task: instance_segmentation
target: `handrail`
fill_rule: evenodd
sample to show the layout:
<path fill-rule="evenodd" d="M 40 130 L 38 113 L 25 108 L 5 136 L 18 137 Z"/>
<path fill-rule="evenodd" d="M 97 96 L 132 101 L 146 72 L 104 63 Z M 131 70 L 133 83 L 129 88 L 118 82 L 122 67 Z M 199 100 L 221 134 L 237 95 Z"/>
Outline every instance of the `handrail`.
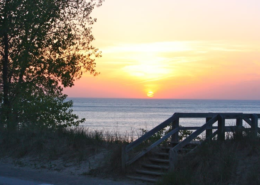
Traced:
<path fill-rule="evenodd" d="M 202 126 L 198 127 L 186 127 L 180 126 L 180 130 L 196 130 Z M 206 128 L 208 129 L 216 129 L 219 127 L 213 126 L 209 127 Z"/>
<path fill-rule="evenodd" d="M 172 116 L 133 142 L 124 147 L 122 151 L 122 164 L 123 170 L 127 164 L 128 165 L 134 162 L 160 144 L 171 136 L 178 136 L 178 132 L 181 130 L 196 130 L 185 139 L 177 144 L 177 145 L 170 149 L 170 160 L 174 161 L 177 156 L 177 151 L 186 145 L 194 139 L 204 131 L 206 130 L 206 140 L 211 138 L 218 134 L 218 139 L 225 139 L 224 133 L 226 132 L 239 130 L 238 133 L 241 132 L 241 127 L 243 131 L 245 129 L 242 125 L 243 120 L 248 123 L 256 136 L 258 131 L 260 134 L 260 128 L 258 128 L 258 119 L 260 119 L 260 114 L 256 114 L 248 113 L 245 114 L 241 113 L 217 113 L 212 112 L 208 113 L 176 113 Z M 159 131 L 172 124 L 173 127 L 171 131 L 167 133 L 162 137 L 153 143 L 148 147 L 137 154 L 131 159 L 128 159 L 128 153 L 136 147 Z M 179 118 L 206 118 L 206 123 L 199 127 L 179 127 Z M 225 119 L 237 119 L 236 126 L 225 126 Z M 218 122 L 218 126 L 212 126 L 217 120 Z M 217 130 L 213 133 L 212 135 L 212 130 Z"/>
<path fill-rule="evenodd" d="M 243 116 L 243 120 L 248 123 L 251 127 L 253 126 L 253 122 L 252 118 L 255 117 L 258 119 L 260 119 L 260 114 L 245 114 L 245 116 Z M 260 128 L 256 128 L 258 129 L 256 129 L 259 134 L 260 132 Z M 256 126 L 258 127 L 258 125 Z"/>
<path fill-rule="evenodd" d="M 151 130 L 149 131 L 145 134 L 133 142 L 126 146 L 126 152 L 128 152 L 134 148 L 135 147 L 136 147 L 144 141 L 149 138 L 157 132 L 163 129 L 167 126 L 171 124 L 176 118 L 177 120 L 177 117 L 174 113 L 174 115 L 163 122 Z"/>
<path fill-rule="evenodd" d="M 212 117 L 217 115 L 220 114 L 226 119 L 234 119 L 239 117 L 240 116 L 248 118 L 251 118 L 252 115 L 257 115 L 260 120 L 260 114 L 254 113 L 238 113 L 230 112 L 232 113 L 222 112 L 224 113 L 219 112 L 215 113 L 216 112 L 202 113 L 192 113 L 188 112 L 186 113 L 182 113 L 176 112 L 178 113 L 174 113 L 179 116 L 177 117 L 184 118 L 199 118 Z"/>
<path fill-rule="evenodd" d="M 251 129 L 257 137 L 257 132 L 259 132 L 260 130 L 258 127 L 258 119 L 260 119 L 259 114 L 244 114 L 238 113 L 240 114 L 233 114 L 229 115 L 225 113 L 225 114 L 219 113 L 221 114 L 218 114 L 213 117 L 202 126 L 199 128 L 185 139 L 172 148 L 170 149 L 170 153 L 169 157 L 170 161 L 170 169 L 174 169 L 174 167 L 178 159 L 178 150 L 179 150 L 189 143 L 194 139 L 200 134 L 215 123 L 217 121 L 219 121 L 218 127 L 216 131 L 208 137 L 207 136 L 206 140 L 212 139 L 211 138 L 218 134 L 219 139 L 221 139 L 221 137 L 226 137 L 222 135 L 227 131 L 234 131 L 234 129 L 243 127 L 243 130 L 247 130 L 242 126 L 242 122 L 241 121 L 241 125 L 233 126 L 225 126 L 225 122 L 224 120 L 232 117 L 235 115 L 234 119 L 235 118 L 238 119 L 242 119 L 246 121 L 251 127 Z M 250 121 L 249 117 L 250 118 L 252 119 Z"/>
<path fill-rule="evenodd" d="M 183 147 L 198 136 L 200 134 L 207 129 L 207 127 L 212 125 L 213 124 L 218 120 L 218 116 L 215 116 L 208 121 L 202 126 L 190 135 L 184 140 L 176 145 L 175 147 L 171 148 L 171 150 L 178 150 Z"/>
<path fill-rule="evenodd" d="M 166 139 L 168 138 L 175 133 L 176 133 L 180 130 L 177 130 L 179 129 L 173 130 L 162 138 L 157 141 L 145 150 L 144 150 L 138 154 L 133 158 L 129 160 L 128 159 L 128 154 L 132 149 L 136 147 L 156 133 L 161 130 L 173 123 L 174 121 L 178 119 L 177 115 L 175 114 L 169 118 L 142 136 L 135 141 L 122 148 L 122 168 L 125 169 L 126 165 L 129 165 L 137 160 L 155 147 Z"/>
<path fill-rule="evenodd" d="M 196 130 L 202 127 L 180 127 L 179 130 Z M 238 127 L 236 126 L 225 126 L 225 130 L 228 131 L 232 131 L 236 129 Z M 218 129 L 218 127 L 216 126 L 212 126 L 210 127 L 205 128 L 207 129 Z"/>
<path fill-rule="evenodd" d="M 155 142 L 147 148 L 145 149 L 134 157 L 134 158 L 127 162 L 126 161 L 126 165 L 128 165 L 134 162 L 141 157 L 158 145 L 168 138 L 173 134 L 178 132 L 179 130 L 179 128 L 177 128 L 173 130 L 168 133 L 163 137 Z"/>

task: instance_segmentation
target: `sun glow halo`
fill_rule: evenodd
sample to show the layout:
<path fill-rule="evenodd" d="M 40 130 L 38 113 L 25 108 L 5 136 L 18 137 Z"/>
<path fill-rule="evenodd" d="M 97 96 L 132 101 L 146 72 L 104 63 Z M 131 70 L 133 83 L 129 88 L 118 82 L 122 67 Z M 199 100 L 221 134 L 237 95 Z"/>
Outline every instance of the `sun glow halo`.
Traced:
<path fill-rule="evenodd" d="M 151 99 L 154 95 L 154 92 L 150 91 L 147 93 L 148 98 L 149 96 Z"/>

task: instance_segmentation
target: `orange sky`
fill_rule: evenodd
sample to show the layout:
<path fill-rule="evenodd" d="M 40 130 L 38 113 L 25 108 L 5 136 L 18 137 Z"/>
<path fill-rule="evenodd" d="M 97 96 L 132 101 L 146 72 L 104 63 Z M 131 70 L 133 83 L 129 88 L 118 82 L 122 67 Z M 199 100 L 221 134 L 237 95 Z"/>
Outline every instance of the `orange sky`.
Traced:
<path fill-rule="evenodd" d="M 99 48 L 102 52 L 103 57 L 96 60 L 97 64 L 97 69 L 101 74 L 95 77 L 85 74 L 76 82 L 74 87 L 65 89 L 65 93 L 72 97 L 132 98 L 167 98 L 210 99 L 260 99 L 260 0 L 220 0 L 216 1 L 200 0 L 166 0 L 162 1 L 156 0 L 107 0 L 101 7 L 95 9 L 92 16 L 98 19 L 97 23 L 93 26 L 93 33 L 96 39 L 93 45 Z"/>

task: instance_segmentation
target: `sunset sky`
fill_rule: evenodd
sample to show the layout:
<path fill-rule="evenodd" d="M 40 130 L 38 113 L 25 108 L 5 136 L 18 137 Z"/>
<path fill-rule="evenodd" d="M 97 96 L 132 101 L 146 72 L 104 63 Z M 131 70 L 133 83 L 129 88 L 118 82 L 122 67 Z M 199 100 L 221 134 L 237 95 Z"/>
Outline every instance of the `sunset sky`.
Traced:
<path fill-rule="evenodd" d="M 74 87 L 65 89 L 65 93 L 72 97 L 135 98 L 212 99 L 260 99 L 260 0 L 147 0 L 106 0 L 101 7 L 96 8 L 91 16 L 97 18 L 97 22 L 93 27 L 93 34 L 95 38 L 93 45 L 102 51 L 102 58 L 97 58 L 97 69 L 101 74 L 95 77 L 85 73 L 81 79 L 76 82 Z"/>

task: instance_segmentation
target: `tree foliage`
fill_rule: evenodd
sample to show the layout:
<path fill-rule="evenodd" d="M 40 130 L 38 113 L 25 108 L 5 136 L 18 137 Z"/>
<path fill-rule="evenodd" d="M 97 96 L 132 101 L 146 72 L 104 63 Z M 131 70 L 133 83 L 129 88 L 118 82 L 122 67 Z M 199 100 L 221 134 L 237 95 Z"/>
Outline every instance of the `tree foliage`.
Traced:
<path fill-rule="evenodd" d="M 73 86 L 76 79 L 80 78 L 83 72 L 89 72 L 93 75 L 97 76 L 95 58 L 100 56 L 99 50 L 90 44 L 94 39 L 90 26 L 96 21 L 90 15 L 95 6 L 100 6 L 103 0 L 17 0 L 0 0 L 0 73 L 1 77 L 0 82 L 2 88 L 1 99 L 1 126 L 14 129 L 19 126 L 34 125 L 38 124 L 44 127 L 54 127 L 61 126 L 76 125 L 83 121 L 73 114 L 71 108 L 73 102 L 65 102 L 66 96 L 62 92 L 64 87 L 69 87 Z"/>

